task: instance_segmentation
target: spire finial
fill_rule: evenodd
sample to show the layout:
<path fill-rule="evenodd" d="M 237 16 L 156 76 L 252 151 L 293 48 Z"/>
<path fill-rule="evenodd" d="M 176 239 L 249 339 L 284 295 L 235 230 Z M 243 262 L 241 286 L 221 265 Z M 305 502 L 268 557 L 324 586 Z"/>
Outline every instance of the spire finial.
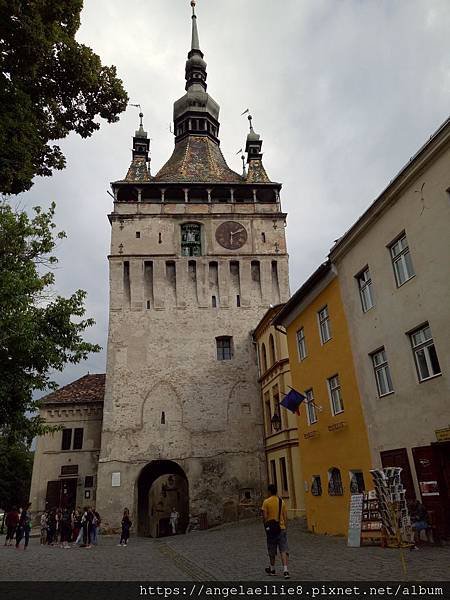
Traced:
<path fill-rule="evenodd" d="M 199 50 L 200 52 L 199 38 L 197 24 L 197 17 L 195 12 L 196 0 L 191 0 L 192 14 L 192 37 L 191 50 Z"/>
<path fill-rule="evenodd" d="M 143 116 L 144 116 L 142 112 L 139 113 L 140 121 L 140 127 L 143 128 Z"/>
<path fill-rule="evenodd" d="M 250 131 L 254 132 L 253 131 L 252 118 L 252 116 L 250 113 L 248 117 L 250 127 Z"/>

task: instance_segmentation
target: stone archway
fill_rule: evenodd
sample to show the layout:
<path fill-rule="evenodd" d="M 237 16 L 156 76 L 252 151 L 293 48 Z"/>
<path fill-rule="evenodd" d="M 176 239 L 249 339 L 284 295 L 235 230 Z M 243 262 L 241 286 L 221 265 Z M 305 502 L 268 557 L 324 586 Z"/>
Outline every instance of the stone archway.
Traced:
<path fill-rule="evenodd" d="M 175 462 L 168 460 L 154 460 L 143 468 L 137 480 L 138 513 L 138 522 L 137 526 L 138 534 L 142 536 L 161 537 L 170 535 L 169 522 L 170 512 L 174 506 L 180 516 L 177 529 L 180 534 L 185 532 L 189 519 L 189 496 L 188 481 L 183 469 Z"/>

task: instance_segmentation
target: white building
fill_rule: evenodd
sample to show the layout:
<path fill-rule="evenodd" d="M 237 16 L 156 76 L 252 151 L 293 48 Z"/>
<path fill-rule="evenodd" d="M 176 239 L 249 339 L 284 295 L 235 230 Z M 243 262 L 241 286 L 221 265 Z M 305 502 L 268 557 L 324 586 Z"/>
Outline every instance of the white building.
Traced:
<path fill-rule="evenodd" d="M 420 497 L 444 534 L 450 535 L 450 118 L 438 130 L 407 164 L 366 211 L 331 250 L 330 257 L 337 267 L 350 330 L 353 350 L 374 465 L 403 467 L 403 480 L 409 497 Z"/>

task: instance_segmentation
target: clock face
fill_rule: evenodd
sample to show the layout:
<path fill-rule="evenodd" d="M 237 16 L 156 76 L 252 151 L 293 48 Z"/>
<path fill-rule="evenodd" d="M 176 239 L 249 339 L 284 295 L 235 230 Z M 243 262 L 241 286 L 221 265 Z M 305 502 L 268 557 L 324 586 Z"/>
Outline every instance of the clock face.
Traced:
<path fill-rule="evenodd" d="M 228 221 L 220 224 L 216 231 L 216 240 L 224 248 L 233 250 L 241 248 L 247 242 L 247 231 L 243 225 L 234 221 Z"/>

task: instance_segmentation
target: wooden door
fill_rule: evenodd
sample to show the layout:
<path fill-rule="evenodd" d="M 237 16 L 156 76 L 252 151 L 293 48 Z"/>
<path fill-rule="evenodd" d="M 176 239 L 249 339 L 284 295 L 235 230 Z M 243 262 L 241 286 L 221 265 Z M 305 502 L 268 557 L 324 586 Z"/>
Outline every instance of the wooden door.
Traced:
<path fill-rule="evenodd" d="M 413 500 L 416 498 L 410 466 L 406 448 L 397 449 L 381 452 L 380 455 L 383 468 L 388 467 L 402 467 L 401 480 L 406 491 L 406 496 L 407 500 Z"/>

